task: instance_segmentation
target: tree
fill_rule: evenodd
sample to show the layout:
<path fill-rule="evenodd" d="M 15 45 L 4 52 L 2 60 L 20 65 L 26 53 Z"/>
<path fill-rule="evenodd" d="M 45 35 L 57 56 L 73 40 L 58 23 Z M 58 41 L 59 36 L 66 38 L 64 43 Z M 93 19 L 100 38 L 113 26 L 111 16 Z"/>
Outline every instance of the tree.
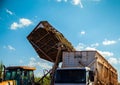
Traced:
<path fill-rule="evenodd" d="M 2 62 L 0 62 L 0 78 L 3 78 L 3 71 L 4 67 Z"/>
<path fill-rule="evenodd" d="M 40 77 L 35 77 L 35 81 L 36 83 L 37 81 L 40 85 L 50 85 L 50 76 L 45 76 L 47 77 L 43 78 L 43 81 L 38 82 L 40 80 L 42 78 Z"/>

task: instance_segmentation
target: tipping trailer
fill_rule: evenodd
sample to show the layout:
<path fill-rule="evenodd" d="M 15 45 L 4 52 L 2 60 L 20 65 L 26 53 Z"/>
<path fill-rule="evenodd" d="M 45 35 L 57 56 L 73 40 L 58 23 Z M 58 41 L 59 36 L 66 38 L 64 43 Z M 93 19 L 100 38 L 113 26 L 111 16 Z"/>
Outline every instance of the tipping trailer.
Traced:
<path fill-rule="evenodd" d="M 75 51 L 75 50 L 71 43 L 57 30 L 46 21 L 41 21 L 35 28 L 27 37 L 29 41 L 37 53 L 38 53 L 39 57 L 46 60 L 54 63 L 54 65 L 50 74 L 52 75 L 50 85 L 117 85 L 117 71 L 109 64 L 105 58 L 100 55 L 97 51 Z M 58 68 L 58 66 L 61 61 L 62 63 L 62 68 Z M 45 77 L 44 75 L 43 77 Z M 78 81 L 77 79 L 78 77 Z"/>
<path fill-rule="evenodd" d="M 73 52 L 63 52 L 62 60 L 63 64 L 62 63 L 62 68 L 58 68 L 56 71 L 55 76 L 55 84 L 53 85 L 118 85 L 117 74 L 117 73 L 116 69 L 112 66 L 108 62 L 101 54 L 96 51 L 75 51 Z"/>
<path fill-rule="evenodd" d="M 75 51 L 74 47 L 72 45 L 62 34 L 63 33 L 61 33 L 52 26 L 46 21 L 41 21 L 34 29 L 27 37 L 27 38 L 37 53 L 38 53 L 39 57 L 46 60 L 54 63 L 55 61 L 56 63 L 56 59 L 58 52 L 59 54 L 59 49 L 57 48 L 61 47 L 62 49 L 60 50 L 65 51 Z M 60 62 L 62 61 L 62 57 L 60 54 Z"/>

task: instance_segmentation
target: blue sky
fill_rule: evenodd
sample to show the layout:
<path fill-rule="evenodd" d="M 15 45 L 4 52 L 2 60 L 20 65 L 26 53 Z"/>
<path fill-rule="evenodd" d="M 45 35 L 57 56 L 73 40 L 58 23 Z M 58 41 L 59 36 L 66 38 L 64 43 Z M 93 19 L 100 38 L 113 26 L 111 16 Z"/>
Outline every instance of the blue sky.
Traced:
<path fill-rule="evenodd" d="M 120 54 L 119 50 L 120 44 L 120 31 L 119 33 L 120 27 L 120 0 L 11 0 L 1 0 L 0 3 L 0 56 L 0 61 L 2 61 L 6 66 L 15 65 L 25 65 L 34 66 L 38 69 L 34 72 L 38 75 L 42 75 L 43 69 L 50 69 L 52 65 L 52 64 L 46 61 L 39 58 L 37 54 L 34 50 L 31 45 L 28 41 L 26 37 L 35 27 L 40 21 L 46 20 L 53 26 L 58 30 L 63 33 L 63 34 L 73 45 L 77 50 L 96 50 L 100 52 L 118 71 L 119 74 L 120 72 Z"/>

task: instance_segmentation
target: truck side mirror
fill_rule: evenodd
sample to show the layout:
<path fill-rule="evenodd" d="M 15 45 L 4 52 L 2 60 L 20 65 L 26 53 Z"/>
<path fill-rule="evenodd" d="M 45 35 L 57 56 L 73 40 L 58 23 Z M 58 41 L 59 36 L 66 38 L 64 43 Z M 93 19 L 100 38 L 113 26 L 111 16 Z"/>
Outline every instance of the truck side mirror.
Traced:
<path fill-rule="evenodd" d="M 90 81 L 94 82 L 94 72 L 93 71 L 89 71 L 89 77 Z"/>

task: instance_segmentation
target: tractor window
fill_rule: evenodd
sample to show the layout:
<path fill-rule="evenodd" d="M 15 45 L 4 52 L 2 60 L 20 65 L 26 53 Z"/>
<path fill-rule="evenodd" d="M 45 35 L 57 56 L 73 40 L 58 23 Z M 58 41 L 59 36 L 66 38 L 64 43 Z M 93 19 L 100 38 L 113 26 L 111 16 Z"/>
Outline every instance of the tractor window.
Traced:
<path fill-rule="evenodd" d="M 23 73 L 23 79 L 28 79 L 28 71 L 24 70 Z"/>
<path fill-rule="evenodd" d="M 29 85 L 30 80 L 29 77 L 29 71 L 25 70 L 23 72 L 22 78 L 24 85 Z"/>
<path fill-rule="evenodd" d="M 32 81 L 34 78 L 34 76 L 33 71 L 29 71 L 29 77 Z"/>
<path fill-rule="evenodd" d="M 9 71 L 7 71 L 5 76 L 5 80 L 9 80 L 11 75 L 11 72 Z"/>
<path fill-rule="evenodd" d="M 10 80 L 15 79 L 16 75 L 16 71 L 12 71 L 14 70 L 10 71 L 6 71 L 5 81 L 6 80 Z"/>
<path fill-rule="evenodd" d="M 12 72 L 11 77 L 11 79 L 15 79 L 16 75 L 16 71 L 12 71 L 11 74 Z"/>
<path fill-rule="evenodd" d="M 24 71 L 24 76 L 27 76 L 27 71 Z"/>

